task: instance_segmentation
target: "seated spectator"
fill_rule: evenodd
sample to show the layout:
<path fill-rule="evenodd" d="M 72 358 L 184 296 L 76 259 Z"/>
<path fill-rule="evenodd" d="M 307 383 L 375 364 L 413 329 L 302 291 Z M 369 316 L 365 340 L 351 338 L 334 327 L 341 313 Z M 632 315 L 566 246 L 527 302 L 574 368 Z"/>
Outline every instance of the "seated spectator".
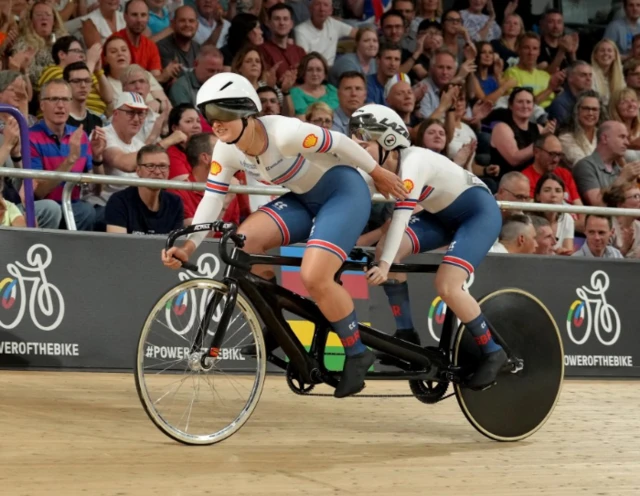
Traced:
<path fill-rule="evenodd" d="M 280 82 L 287 71 L 296 71 L 298 65 L 307 53 L 300 46 L 290 42 L 294 26 L 293 19 L 293 9 L 287 4 L 278 2 L 268 9 L 268 23 L 271 30 L 271 37 L 258 47 L 268 68 L 276 67 L 276 82 Z"/>
<path fill-rule="evenodd" d="M 488 101 L 495 105 L 498 99 L 514 88 L 517 83 L 514 79 L 504 78 L 503 70 L 504 64 L 501 58 L 495 56 L 493 46 L 487 42 L 480 42 L 476 44 L 476 49 L 478 53 L 476 60 L 477 69 L 475 73 L 471 75 L 473 83 L 475 95 L 478 99 Z"/>
<path fill-rule="evenodd" d="M 618 216 L 612 218 L 613 234 L 611 241 L 612 246 L 618 249 L 625 258 L 640 258 L 640 221 L 631 216 Z M 636 183 L 631 182 L 623 184 L 616 185 L 604 191 L 603 196 L 603 201 L 607 207 L 614 208 L 621 208 L 636 209 L 640 208 L 640 189 Z"/>
<path fill-rule="evenodd" d="M 592 87 L 592 70 L 588 63 L 581 61 L 576 61 L 571 63 L 566 69 L 567 78 L 563 90 L 553 101 L 547 110 L 548 118 L 555 120 L 558 127 L 565 126 L 573 115 L 573 111 L 576 104 L 578 95 Z"/>
<path fill-rule="evenodd" d="M 591 90 L 579 94 L 576 104 L 573 108 L 571 117 L 564 129 L 560 131 L 559 137 L 567 166 L 572 167 L 580 160 L 594 152 L 597 144 L 596 132 L 599 127 L 606 119 L 607 112 L 602 103 L 597 92 Z"/>
<path fill-rule="evenodd" d="M 223 58 L 221 53 L 216 47 L 209 45 L 203 45 L 197 57 L 193 71 L 184 72 L 171 87 L 169 91 L 169 95 L 171 102 L 175 105 L 182 103 L 190 103 L 195 105 L 197 93 L 200 88 L 209 78 L 223 70 Z"/>
<path fill-rule="evenodd" d="M 341 74 L 355 72 L 362 74 L 365 78 L 369 76 L 377 73 L 377 57 L 379 49 L 379 42 L 377 33 L 373 27 L 361 27 L 357 32 L 355 39 L 356 46 L 355 52 L 338 55 L 334 64 L 330 71 L 330 75 L 329 79 L 331 84 L 338 87 Z"/>
<path fill-rule="evenodd" d="M 0 183 L 0 226 L 5 227 L 26 227 L 26 220 L 19 208 L 13 203 L 4 199 L 2 189 L 3 183 Z"/>
<path fill-rule="evenodd" d="M 85 63 L 90 73 L 91 81 L 86 102 L 87 108 L 98 116 L 107 115 L 107 109 L 113 102 L 113 90 L 102 69 L 101 54 L 101 46 L 97 44 L 93 46 L 86 52 L 79 41 L 75 37 L 65 36 L 58 39 L 53 45 L 51 51 L 53 64 L 44 68 L 34 89 L 38 91 L 43 84 L 51 80 L 63 78 L 63 71 L 68 65 L 79 62 Z"/>
<path fill-rule="evenodd" d="M 422 46 L 418 45 L 416 52 L 412 54 L 410 58 L 414 61 L 413 65 L 408 73 L 410 79 L 417 81 L 421 81 L 427 77 L 431 62 L 438 50 L 443 47 L 444 42 L 442 25 L 438 22 L 427 20 L 420 23 L 418 27 L 417 40 L 423 40 Z"/>
<path fill-rule="evenodd" d="M 116 2 L 112 0 L 98 0 L 98 7 L 90 13 L 83 19 L 82 26 L 82 35 L 85 42 L 85 46 L 90 47 L 96 44 L 104 44 L 106 40 L 118 31 L 123 30 L 126 26 L 123 14 L 120 11 L 120 2 Z"/>
<path fill-rule="evenodd" d="M 197 31 L 194 40 L 201 45 L 209 44 L 219 49 L 226 43 L 231 28 L 231 24 L 228 20 L 223 18 L 223 11 L 218 0 L 195 0 L 191 5 L 195 5 L 197 13 L 198 23 Z"/>
<path fill-rule="evenodd" d="M 249 13 L 239 13 L 231 21 L 228 34 L 224 45 L 219 49 L 224 58 L 224 66 L 229 69 L 236 55 L 246 47 L 250 46 L 258 48 L 264 43 L 264 38 L 258 17 Z M 196 40 L 204 45 L 204 42 L 200 41 L 196 34 Z"/>
<path fill-rule="evenodd" d="M 629 88 L 625 88 L 613 94 L 609 104 L 609 113 L 610 119 L 624 124 L 627 130 L 629 143 L 626 151 L 623 157 L 626 162 L 630 162 L 640 160 L 640 121 L 639 110 L 640 106 L 636 92 Z"/>
<path fill-rule="evenodd" d="M 628 60 L 624 63 L 623 69 L 624 81 L 627 87 L 633 89 L 636 93 L 636 94 L 640 99 L 640 59 L 633 58 Z M 640 41 L 640 36 L 638 38 Z"/>
<path fill-rule="evenodd" d="M 610 241 L 613 234 L 613 230 L 612 221 L 610 217 L 591 214 L 587 214 L 585 224 L 585 230 L 586 242 L 571 256 L 576 256 L 602 258 L 624 258 L 618 249 L 610 245 Z"/>
<path fill-rule="evenodd" d="M 556 241 L 554 248 L 557 255 L 569 255 L 573 253 L 574 249 L 574 239 L 575 225 L 573 217 L 569 214 L 565 213 L 551 212 L 545 212 L 536 215 L 542 215 L 550 222 Z M 536 183 L 534 195 L 534 202 L 541 203 L 559 205 L 563 204 L 566 191 L 566 187 L 564 181 L 556 174 L 552 172 L 545 172 Z"/>
<path fill-rule="evenodd" d="M 640 32 L 640 4 L 634 1 L 625 0 L 623 3 L 624 7 L 624 17 L 620 18 L 614 19 L 607 25 L 603 38 L 614 41 L 620 53 L 624 56 L 630 53 L 633 37 Z"/>
<path fill-rule="evenodd" d="M 131 53 L 125 40 L 117 35 L 112 35 L 105 43 L 102 50 L 104 62 L 104 69 L 108 80 L 112 87 L 114 98 L 115 102 L 123 92 L 121 78 L 122 74 L 132 63 Z M 158 99 L 169 104 L 168 99 L 158 81 L 154 78 L 152 74 L 148 72 L 151 88 L 146 101 L 151 101 Z"/>
<path fill-rule="evenodd" d="M 338 105 L 337 89 L 332 85 L 327 82 L 328 66 L 324 58 L 317 52 L 311 52 L 304 57 L 298 68 L 297 81 L 296 79 L 297 86 L 291 89 L 291 98 L 293 103 L 295 115 L 304 121 L 304 116 L 309 105 L 317 101 L 322 101 L 328 104 L 330 108 L 335 109 Z M 316 2 L 323 2 L 327 0 L 312 0 Z"/>
<path fill-rule="evenodd" d="M 150 235 L 155 234 L 167 234 L 173 230 L 183 227 L 184 215 L 182 201 L 178 196 L 158 188 L 130 186 L 113 194 L 107 202 L 105 217 L 108 233 L 121 233 Z M 136 173 L 142 179 L 155 179 L 166 180 L 169 172 L 169 158 L 164 148 L 158 145 L 145 145 L 136 153 Z"/>
<path fill-rule="evenodd" d="M 551 76 L 546 70 L 537 69 L 537 62 L 540 52 L 540 39 L 538 35 L 531 32 L 527 32 L 519 39 L 518 46 L 518 51 L 519 61 L 517 65 L 511 67 L 505 71 L 504 77 L 508 79 L 511 78 L 516 80 L 519 87 L 526 87 L 531 88 L 534 96 L 534 103 L 546 109 L 552 102 L 556 93 L 561 89 L 566 74 L 562 71 L 558 71 Z"/>
<path fill-rule="evenodd" d="M 407 44 L 412 42 L 406 38 L 407 24 L 401 12 L 394 10 L 388 10 L 381 15 L 379 24 L 381 33 L 380 44 L 387 46 L 396 46 L 401 50 L 400 59 L 402 63 L 397 72 L 409 72 L 412 68 L 416 61 L 422 53 L 423 45 L 416 51 L 415 44 L 415 40 L 413 40 L 414 47 L 410 50 L 406 48 Z"/>
<path fill-rule="evenodd" d="M 332 66 L 335 60 L 337 49 L 337 45 L 339 40 L 346 37 L 355 38 L 358 29 L 332 17 L 332 5 L 331 0 L 312 0 L 309 4 L 310 15 L 310 19 L 296 26 L 294 30 L 295 34 L 296 44 L 299 46 L 308 54 L 313 51 L 318 53 L 325 61 L 325 66 Z"/>
<path fill-rule="evenodd" d="M 491 43 L 496 53 L 503 60 L 505 70 L 516 65 L 519 59 L 517 51 L 517 42 L 519 37 L 525 33 L 524 23 L 522 19 L 519 15 L 514 13 L 515 9 L 512 7 L 514 3 L 510 2 L 506 9 L 502 26 L 502 36 L 500 40 L 492 40 Z"/>
<path fill-rule="evenodd" d="M 69 116 L 67 123 L 74 127 L 79 127 L 81 124 L 87 136 L 90 136 L 95 128 L 103 126 L 103 121 L 100 116 L 90 111 L 87 107 L 88 100 L 92 86 L 92 76 L 87 66 L 84 62 L 74 62 L 66 66 L 63 73 L 63 79 L 68 82 L 72 92 L 72 100 L 69 107 Z"/>
<path fill-rule="evenodd" d="M 420 102 L 420 106 L 418 112 L 418 116 L 425 119 L 431 118 L 436 119 L 444 119 L 446 113 L 451 107 L 453 103 L 453 92 L 458 91 L 452 83 L 456 74 L 457 64 L 455 56 L 446 48 L 442 48 L 437 50 L 431 64 L 430 72 L 428 78 L 424 81 L 427 87 L 426 92 Z M 469 110 L 467 117 L 472 116 Z"/>
<path fill-rule="evenodd" d="M 416 33 L 420 31 L 419 26 L 423 21 L 440 22 L 443 11 L 442 0 L 419 0 L 415 2 L 415 8 L 416 12 L 414 20 L 410 23 L 409 31 Z"/>
<path fill-rule="evenodd" d="M 92 172 L 93 164 L 102 165 L 106 141 L 102 131 L 94 132 L 90 142 L 82 127 L 74 128 L 67 124 L 72 96 L 71 88 L 65 80 L 51 80 L 41 88 L 40 104 L 44 119 L 30 129 L 31 159 L 31 169 L 64 172 Z M 100 220 L 102 212 L 91 204 L 80 199 L 80 187 L 76 186 L 72 193 L 72 208 L 77 230 L 91 231 Z M 38 199 L 46 198 L 61 203 L 63 186 L 60 180 L 34 180 L 34 196 Z"/>
<path fill-rule="evenodd" d="M 545 255 L 555 255 L 554 247 L 556 244 L 556 236 L 555 236 L 550 223 L 545 217 L 538 215 L 531 215 L 531 220 L 536 232 L 536 239 L 537 247 L 534 254 Z"/>
<path fill-rule="evenodd" d="M 262 86 L 256 90 L 262 106 L 262 110 L 259 114 L 260 116 L 269 115 L 281 115 L 281 107 L 279 99 L 275 89 L 269 86 Z"/>
<path fill-rule="evenodd" d="M 533 92 L 526 88 L 516 88 L 509 97 L 509 111 L 506 122 L 498 122 L 492 129 L 490 144 L 491 164 L 499 166 L 498 179 L 511 170 L 522 171 L 533 157 L 534 143 L 541 133 L 554 133 L 556 124 L 550 120 L 544 128 L 530 120 L 533 112 L 534 100 Z"/>
<path fill-rule="evenodd" d="M 593 73 L 593 89 L 599 93 L 604 104 L 608 104 L 611 96 L 625 87 L 621 57 L 614 43 L 607 39 L 603 39 L 596 44 L 592 52 L 591 62 Z"/>
<path fill-rule="evenodd" d="M 502 176 L 495 197 L 497 201 L 514 202 L 529 202 L 533 199 L 530 194 L 530 183 L 528 177 L 521 173 L 516 171 L 511 171 Z M 508 210 L 504 209 L 500 212 L 502 213 L 503 222 L 516 213 L 523 213 L 516 210 Z"/>
<path fill-rule="evenodd" d="M 501 35 L 501 30 L 495 20 L 495 13 L 493 3 L 486 0 L 470 0 L 468 9 L 460 11 L 464 28 L 467 29 L 470 36 L 473 41 L 489 41 L 500 39 Z M 491 15 L 483 14 L 486 7 Z"/>
<path fill-rule="evenodd" d="M 442 14 L 443 40 L 443 49 L 449 52 L 453 57 L 456 64 L 462 64 L 466 58 L 465 47 L 469 46 L 473 46 L 473 41 L 468 31 L 462 24 L 462 18 L 460 12 L 454 9 L 450 9 Z"/>
<path fill-rule="evenodd" d="M 32 85 L 36 85 L 44 68 L 54 63 L 52 56 L 51 49 L 55 40 L 68 34 L 59 15 L 47 1 L 38 0 L 30 8 L 21 24 L 20 34 L 10 49 L 15 54 L 29 50 L 33 50 L 35 54 L 26 70 Z"/>
<path fill-rule="evenodd" d="M 175 10 L 175 16 L 171 22 L 172 29 L 172 33 L 159 41 L 157 45 L 160 56 L 162 67 L 168 67 L 173 61 L 177 61 L 181 66 L 182 70 L 178 77 L 194 67 L 196 59 L 201 47 L 194 39 L 198 25 L 198 21 L 196 11 L 192 6 L 185 5 Z M 153 14 L 149 20 L 153 19 Z"/>
<path fill-rule="evenodd" d="M 191 136 L 197 135 L 202 132 L 199 113 L 193 105 L 189 104 L 180 104 L 172 109 L 169 118 L 169 130 L 184 139 L 180 142 L 166 149 L 170 159 L 169 179 L 181 181 L 186 180 L 191 171 L 185 151 L 186 145 Z"/>
<path fill-rule="evenodd" d="M 384 105 L 388 106 L 396 112 L 407 126 L 411 135 L 412 128 L 421 122 L 414 116 L 413 112 L 416 104 L 416 100 L 414 92 L 411 86 L 410 80 L 406 74 L 396 74 L 391 77 L 384 86 Z M 466 111 L 463 107 L 463 113 Z"/>
<path fill-rule="evenodd" d="M 541 46 L 540 55 L 538 59 L 538 68 L 543 69 L 552 74 L 559 70 L 564 70 L 571 64 L 576 61 L 576 55 L 579 45 L 579 35 L 576 31 L 570 34 L 565 34 L 565 26 L 562 12 L 555 9 L 548 9 L 543 15 L 540 21 L 541 41 Z"/>
<path fill-rule="evenodd" d="M 622 167 L 620 165 L 629 143 L 628 132 L 624 124 L 614 121 L 605 121 L 597 131 L 597 146 L 595 152 L 575 164 L 572 171 L 578 190 L 585 205 L 598 206 L 603 206 L 602 191 L 612 185 L 633 181 L 640 175 L 640 162 L 633 162 Z"/>
<path fill-rule="evenodd" d="M 404 34 L 400 44 L 403 49 L 410 53 L 414 52 L 418 48 L 417 37 L 417 30 L 412 28 L 412 26 L 417 27 L 420 23 L 413 25 L 416 14 L 415 4 L 414 0 L 392 0 L 391 5 L 391 10 L 395 11 L 402 15 L 405 26 Z"/>
<path fill-rule="evenodd" d="M 534 254 L 537 248 L 536 231 L 529 216 L 522 214 L 513 214 L 504 222 L 498 239 L 489 252 L 496 253 L 523 254 Z"/>
<path fill-rule="evenodd" d="M 398 74 L 401 60 L 401 50 L 399 45 L 382 44 L 377 55 L 377 73 L 368 75 L 366 79 L 367 83 L 367 103 L 385 104 L 385 95 L 384 97 L 385 86 L 389 79 Z M 408 76 L 401 74 L 400 77 L 409 82 Z"/>
<path fill-rule="evenodd" d="M 174 14 L 175 16 L 180 8 L 170 11 L 167 5 L 167 0 L 148 0 L 149 12 L 149 18 L 145 35 L 153 38 L 157 35 L 168 32 L 171 33 L 171 20 Z M 197 26 L 197 19 L 196 24 L 194 27 Z M 161 39 L 165 36 L 157 39 Z"/>
<path fill-rule="evenodd" d="M 443 155 L 446 148 L 447 138 L 446 129 L 442 121 L 435 119 L 424 119 L 416 129 L 414 142 L 415 146 L 422 147 Z"/>
<path fill-rule="evenodd" d="M 318 101 L 309 106 L 305 115 L 305 120 L 310 123 L 327 129 L 331 129 L 333 124 L 333 111 L 326 103 Z"/>
<path fill-rule="evenodd" d="M 366 83 L 365 78 L 361 73 L 354 71 L 344 73 L 340 76 L 337 93 L 339 105 L 334 111 L 334 120 L 332 129 L 346 135 L 348 132 L 349 119 L 354 111 L 363 106 L 366 100 Z"/>

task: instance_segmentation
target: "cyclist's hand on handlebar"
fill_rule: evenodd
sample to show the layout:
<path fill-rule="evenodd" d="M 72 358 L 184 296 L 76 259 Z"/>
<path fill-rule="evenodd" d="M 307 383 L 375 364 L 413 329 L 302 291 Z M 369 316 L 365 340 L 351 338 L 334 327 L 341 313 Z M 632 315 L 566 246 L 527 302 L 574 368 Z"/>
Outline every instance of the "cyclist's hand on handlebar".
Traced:
<path fill-rule="evenodd" d="M 366 271 L 366 275 L 368 283 L 373 286 L 382 284 L 386 282 L 388 278 L 389 266 L 386 262 L 381 261 L 378 266 L 375 266 L 370 269 Z"/>
<path fill-rule="evenodd" d="M 162 261 L 165 266 L 175 270 L 179 269 L 183 266 L 180 261 L 188 262 L 189 256 L 186 251 L 180 248 L 174 246 L 168 250 L 164 249 L 162 251 L 161 257 Z"/>

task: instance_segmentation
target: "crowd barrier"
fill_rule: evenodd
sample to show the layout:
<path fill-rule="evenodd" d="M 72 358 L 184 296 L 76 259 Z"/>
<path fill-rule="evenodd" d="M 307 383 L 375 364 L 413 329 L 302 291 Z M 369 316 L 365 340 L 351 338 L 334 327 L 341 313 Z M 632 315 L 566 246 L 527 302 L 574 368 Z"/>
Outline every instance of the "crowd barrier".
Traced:
<path fill-rule="evenodd" d="M 57 231 L 0 228 L 0 368 L 42 368 L 132 370 L 140 329 L 149 310 L 162 294 L 180 281 L 201 276 L 187 271 L 172 271 L 163 267 L 159 259 L 165 238 Z M 640 272 L 639 262 L 623 260 L 603 260 L 490 254 L 468 283 L 469 291 L 477 298 L 502 287 L 519 287 L 532 293 L 546 305 L 557 322 L 565 347 L 566 375 L 571 376 L 614 377 L 640 377 L 640 341 L 635 330 L 638 317 L 634 295 Z M 414 320 L 424 345 L 437 344 L 446 307 L 433 290 L 433 274 L 412 274 L 409 278 Z M 354 297 L 360 320 L 392 333 L 393 319 L 382 288 L 368 286 L 362 274 L 348 273 L 343 276 L 344 285 Z M 224 269 L 217 252 L 217 241 L 206 241 L 194 257 L 204 276 L 221 279 Z M 294 291 L 303 291 L 298 268 L 283 268 L 277 275 L 280 282 Z M 198 311 L 198 302 L 189 302 L 186 308 L 166 308 L 166 325 L 177 333 L 178 315 Z M 291 324 L 305 345 L 310 343 L 309 326 L 292 318 Z M 412 257 L 410 262 L 431 264 L 440 261 L 441 254 L 430 253 Z M 243 358 L 235 349 L 221 356 L 231 366 L 241 367 Z M 301 255 L 305 247 L 282 247 L 285 255 Z"/>

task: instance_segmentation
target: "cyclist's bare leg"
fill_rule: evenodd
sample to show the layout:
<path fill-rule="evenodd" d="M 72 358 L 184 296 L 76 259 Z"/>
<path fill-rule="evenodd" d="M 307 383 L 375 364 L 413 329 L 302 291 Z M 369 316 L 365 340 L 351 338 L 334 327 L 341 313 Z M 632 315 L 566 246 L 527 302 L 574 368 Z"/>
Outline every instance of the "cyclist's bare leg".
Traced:
<path fill-rule="evenodd" d="M 249 216 L 238 228 L 238 233 L 246 236 L 245 244 L 243 251 L 252 254 L 264 254 L 269 250 L 281 246 L 283 241 L 281 232 L 276 223 L 270 216 L 265 213 L 260 211 L 256 211 Z M 253 265 L 251 272 L 266 279 L 271 279 L 276 276 L 272 265 Z"/>
<path fill-rule="evenodd" d="M 344 347 L 346 358 L 342 376 L 333 396 L 344 397 L 356 393 L 362 389 L 366 372 L 376 359 L 373 354 L 361 343 L 354 303 L 348 291 L 333 279 L 343 262 L 336 254 L 320 248 L 309 246 L 305 251 L 301 267 L 301 277 L 305 287 L 333 328 L 339 336 Z"/>

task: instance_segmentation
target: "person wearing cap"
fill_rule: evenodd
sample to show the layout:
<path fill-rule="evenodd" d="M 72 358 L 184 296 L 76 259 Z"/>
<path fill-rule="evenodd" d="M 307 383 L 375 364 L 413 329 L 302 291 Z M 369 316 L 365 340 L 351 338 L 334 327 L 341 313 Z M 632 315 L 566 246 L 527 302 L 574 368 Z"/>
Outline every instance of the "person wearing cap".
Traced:
<path fill-rule="evenodd" d="M 42 120 L 29 129 L 31 164 L 31 169 L 62 172 L 91 173 L 95 167 L 101 167 L 105 145 L 104 133 L 98 128 L 93 132 L 90 141 L 82 126 L 77 128 L 67 124 L 72 100 L 72 91 L 69 83 L 61 79 L 56 79 L 43 84 L 40 94 L 40 106 L 43 116 Z M 92 231 L 102 213 L 91 204 L 80 199 L 80 187 L 76 186 L 72 193 L 72 208 L 77 230 Z M 55 180 L 34 180 L 34 196 L 38 199 L 50 199 L 62 203 L 63 182 Z M 11 157 L 14 162 L 19 161 L 17 157 Z"/>
<path fill-rule="evenodd" d="M 138 151 L 146 144 L 154 144 L 155 139 L 151 135 L 148 139 L 149 143 L 144 142 L 136 136 L 144 124 L 149 108 L 141 95 L 133 92 L 123 92 L 117 99 L 110 126 L 104 129 L 107 143 L 104 155 L 106 173 L 110 175 L 136 178 L 137 163 L 136 159 Z M 166 149 L 173 145 L 186 142 L 186 136 L 180 131 L 177 131 L 156 143 Z M 124 186 L 106 185 L 103 190 L 102 199 L 106 202 L 114 192 L 122 190 Z"/>
<path fill-rule="evenodd" d="M 384 105 L 384 89 L 385 85 L 390 78 L 399 72 L 401 59 L 401 48 L 395 44 L 381 44 L 377 58 L 377 73 L 367 76 L 367 103 L 375 103 Z"/>

